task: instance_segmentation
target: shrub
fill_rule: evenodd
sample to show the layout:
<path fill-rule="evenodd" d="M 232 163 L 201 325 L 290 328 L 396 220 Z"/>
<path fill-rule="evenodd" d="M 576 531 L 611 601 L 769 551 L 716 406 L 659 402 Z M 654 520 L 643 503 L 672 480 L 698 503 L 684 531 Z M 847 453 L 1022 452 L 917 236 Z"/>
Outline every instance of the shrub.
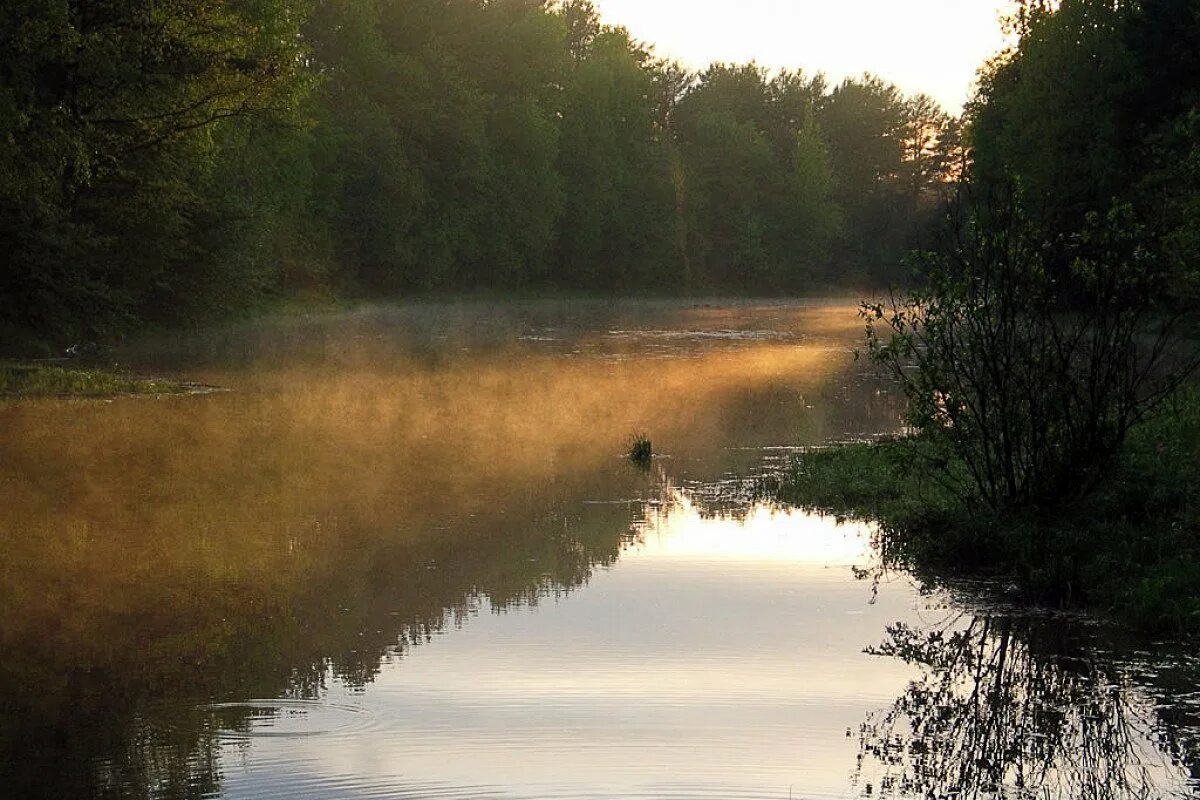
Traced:
<path fill-rule="evenodd" d="M 933 466 L 959 460 L 967 469 L 943 475 L 961 497 L 998 509 L 1028 508 L 1042 510 L 1062 507 L 1089 495 L 1112 467 L 1130 428 L 1180 385 L 1197 361 L 1181 347 L 1175 333 L 1183 313 L 1161 304 L 1164 276 L 1127 207 L 1089 217 L 1086 229 L 1068 241 L 1041 243 L 1023 218 L 1015 192 L 975 201 L 961 200 L 949 243 L 939 250 L 918 255 L 918 265 L 929 275 L 925 287 L 899 299 L 863 305 L 869 356 L 894 376 L 908 396 L 910 423 L 933 447 Z"/>

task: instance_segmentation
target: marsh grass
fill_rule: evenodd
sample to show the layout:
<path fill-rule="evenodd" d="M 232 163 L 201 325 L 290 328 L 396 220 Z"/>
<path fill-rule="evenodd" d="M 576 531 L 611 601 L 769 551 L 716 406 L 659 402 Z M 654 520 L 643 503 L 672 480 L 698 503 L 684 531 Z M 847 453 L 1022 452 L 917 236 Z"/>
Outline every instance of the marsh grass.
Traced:
<path fill-rule="evenodd" d="M 966 466 L 932 455 L 936 451 L 919 438 L 839 446 L 804 454 L 766 488 L 779 501 L 880 523 L 879 544 L 885 560 L 928 577 L 979 577 L 996 579 L 1031 603 L 1100 610 L 1148 630 L 1192 635 L 1200 628 L 1200 497 L 1200 389 L 1181 392 L 1132 430 L 1107 479 L 1092 497 L 1049 514 L 991 510 L 984 504 L 966 504 L 952 488 L 954 472 Z"/>
<path fill-rule="evenodd" d="M 177 394 L 195 391 L 197 387 L 173 381 L 135 377 L 105 370 L 68 368 L 54 365 L 0 362 L 0 398 L 65 397 L 104 397 L 124 395 L 150 395 Z"/>
<path fill-rule="evenodd" d="M 647 467 L 651 464 L 653 457 L 653 449 L 652 442 L 645 433 L 638 432 L 631 435 L 628 443 L 627 456 L 632 463 L 642 467 Z"/>

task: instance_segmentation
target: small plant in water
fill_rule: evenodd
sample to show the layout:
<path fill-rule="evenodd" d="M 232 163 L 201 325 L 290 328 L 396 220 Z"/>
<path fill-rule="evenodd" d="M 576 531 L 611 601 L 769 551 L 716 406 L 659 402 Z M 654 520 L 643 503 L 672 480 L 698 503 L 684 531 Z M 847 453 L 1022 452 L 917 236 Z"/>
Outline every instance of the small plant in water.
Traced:
<path fill-rule="evenodd" d="M 631 462 L 640 466 L 648 466 L 651 462 L 653 454 L 652 444 L 649 438 L 643 433 L 635 433 L 630 437 L 627 455 Z"/>

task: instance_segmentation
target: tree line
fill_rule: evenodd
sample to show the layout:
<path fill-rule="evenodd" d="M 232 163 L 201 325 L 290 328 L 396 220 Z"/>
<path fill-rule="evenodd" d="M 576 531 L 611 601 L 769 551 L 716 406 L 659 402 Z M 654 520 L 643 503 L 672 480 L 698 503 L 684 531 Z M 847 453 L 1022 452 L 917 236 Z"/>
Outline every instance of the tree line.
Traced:
<path fill-rule="evenodd" d="M 1112 228 L 1111 216 L 1122 217 L 1161 282 L 1158 287 L 1165 295 L 1183 299 L 1192 295 L 1200 256 L 1200 2 L 1188 0 L 1021 0 L 1008 23 L 1017 35 L 1017 44 L 982 67 L 979 89 L 966 111 L 973 185 L 989 192 L 1001 187 L 1018 194 L 1029 233 L 1055 252 L 1051 261 L 1065 272 L 1072 259 L 1095 257 L 1095 227 Z"/>
<path fill-rule="evenodd" d="M 944 470 L 961 499 L 998 510 L 1027 509 L 1056 513 L 1104 489 L 1120 465 L 1130 431 L 1154 418 L 1161 406 L 1184 388 L 1200 366 L 1194 311 L 1200 272 L 1200 2 L 1189 0 L 1021 0 L 1009 21 L 1017 42 L 983 67 L 976 96 L 965 113 L 965 167 L 940 245 L 913 256 L 925 281 L 901 298 L 865 306 L 869 353 L 889 370 L 906 392 L 912 424 L 935 455 L 932 463 L 959 465 L 957 472 Z M 1186 427 L 1178 415 L 1176 437 L 1185 438 Z"/>
<path fill-rule="evenodd" d="M 559 289 L 616 292 L 799 292 L 889 283 L 903 277 L 899 256 L 926 236 L 937 218 L 937 194 L 962 167 L 959 124 L 927 96 L 910 96 L 871 74 L 831 86 L 823 76 L 720 63 L 694 74 L 601 20 L 589 0 L 7 0 L 0 30 L 0 337 L 61 341 L 110 336 L 142 324 L 188 322 L 287 295 L 393 296 L 432 291 Z"/>

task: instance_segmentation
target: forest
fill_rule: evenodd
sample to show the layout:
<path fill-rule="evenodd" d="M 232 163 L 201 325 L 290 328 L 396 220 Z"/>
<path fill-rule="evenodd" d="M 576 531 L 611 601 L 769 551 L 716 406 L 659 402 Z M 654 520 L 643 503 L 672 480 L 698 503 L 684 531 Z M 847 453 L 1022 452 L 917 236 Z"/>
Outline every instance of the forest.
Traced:
<path fill-rule="evenodd" d="M 1066 255 L 1096 256 L 1084 240 L 1102 227 L 1112 233 L 1112 216 L 1125 216 L 1126 237 L 1139 248 L 1139 258 L 1163 282 L 1155 287 L 1164 297 L 1190 298 L 1200 255 L 1200 5 L 1193 0 L 1061 0 L 1022 0 L 1008 23 L 1019 37 L 1016 45 L 980 68 L 978 92 L 966 111 L 970 160 L 969 183 L 978 187 L 1006 186 L 1018 191 L 1030 237 Z M 1111 253 L 1100 259 L 1113 266 Z"/>
<path fill-rule="evenodd" d="M 929 236 L 946 183 L 961 170 L 959 123 L 927 96 L 908 96 L 882 78 L 867 75 L 832 86 L 822 75 L 769 71 L 754 64 L 715 64 L 695 74 L 600 19 L 590 0 L 141 0 L 6 0 L 0 28 L 0 214 L 0 337 L 11 345 L 104 340 L 145 325 L 178 325 L 253 308 L 281 298 L 395 298 L 428 292 L 549 291 L 757 294 L 807 293 L 890 284 L 906 278 L 900 256 Z"/>
<path fill-rule="evenodd" d="M 882 521 L 895 560 L 927 570 L 998 577 L 1032 601 L 1108 609 L 1143 627 L 1193 635 L 1200 610 L 1200 511 L 1193 500 L 1200 472 L 1200 396 L 1194 380 L 1200 366 L 1195 310 L 1200 260 L 1200 5 L 1192 0 L 1064 0 L 1056 2 L 1019 2 L 1009 21 L 1016 43 L 980 69 L 978 92 L 964 113 L 965 164 L 936 244 L 908 259 L 920 279 L 887 300 L 864 303 L 868 355 L 905 395 L 910 436 L 877 446 L 856 444 L 797 460 L 782 492 L 795 502 Z"/>

